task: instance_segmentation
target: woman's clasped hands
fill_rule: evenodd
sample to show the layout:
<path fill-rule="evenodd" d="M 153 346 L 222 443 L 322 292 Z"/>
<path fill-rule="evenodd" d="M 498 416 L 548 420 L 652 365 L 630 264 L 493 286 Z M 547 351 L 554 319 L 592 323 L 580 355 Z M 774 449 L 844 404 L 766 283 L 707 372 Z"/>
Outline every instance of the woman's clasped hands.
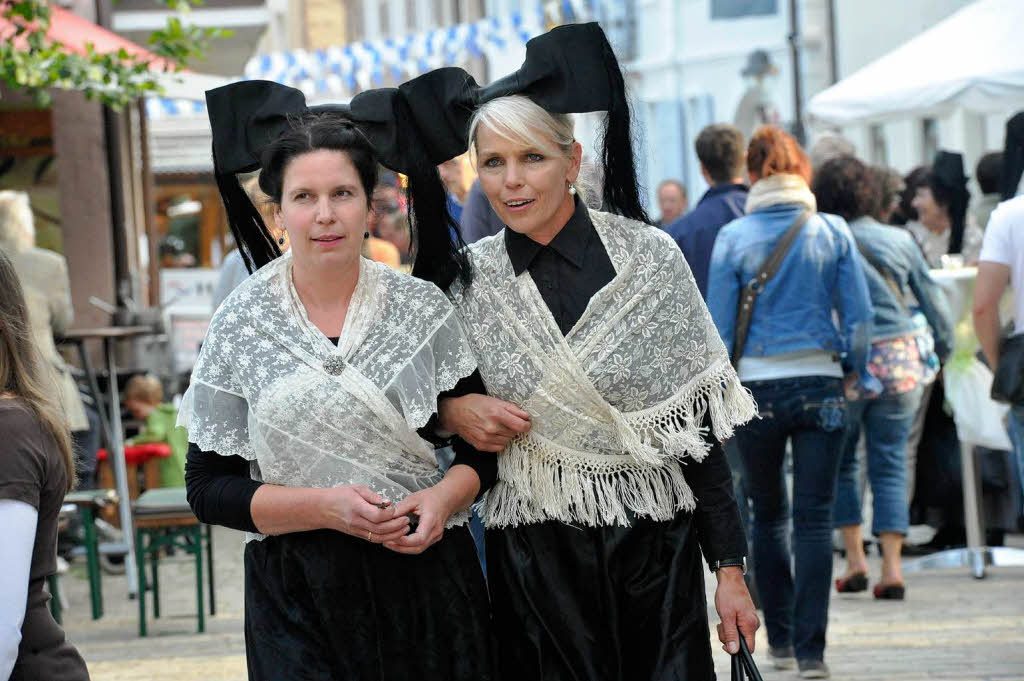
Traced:
<path fill-rule="evenodd" d="M 437 486 L 414 493 L 396 504 L 375 493 L 363 485 L 344 485 L 327 490 L 326 511 L 328 518 L 327 527 L 373 543 L 382 544 L 388 549 L 405 554 L 419 554 L 441 539 L 446 524 L 454 511 L 453 505 L 444 489 Z"/>
<path fill-rule="evenodd" d="M 383 543 L 396 540 L 409 532 L 411 519 L 404 514 L 397 513 L 393 504 L 363 485 L 344 485 L 325 490 L 325 512 L 327 516 L 326 527 L 375 543 Z"/>

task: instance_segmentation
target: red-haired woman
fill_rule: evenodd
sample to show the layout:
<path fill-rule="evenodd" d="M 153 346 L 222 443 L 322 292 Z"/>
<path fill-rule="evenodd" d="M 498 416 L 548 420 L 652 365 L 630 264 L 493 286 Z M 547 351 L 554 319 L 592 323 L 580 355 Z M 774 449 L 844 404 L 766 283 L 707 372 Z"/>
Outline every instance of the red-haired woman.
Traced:
<path fill-rule="evenodd" d="M 752 184 L 744 215 L 725 226 L 718 235 L 712 255 L 707 303 L 727 348 L 731 348 L 741 382 L 755 395 L 761 417 L 736 430 L 735 443 L 740 453 L 744 478 L 754 506 L 753 541 L 757 585 L 762 598 L 772 659 L 778 668 L 792 668 L 795 656 L 802 678 L 827 678 L 829 671 L 823 660 L 832 569 L 832 511 L 846 414 L 843 381 L 857 382 L 864 393 L 878 393 L 882 387 L 866 368 L 873 314 L 867 284 L 849 227 L 841 217 L 817 213 L 815 197 L 808 187 L 811 171 L 807 155 L 793 138 L 775 127 L 763 127 L 754 134 L 748 146 L 748 170 Z M 761 291 L 753 306 L 748 334 L 737 345 L 736 320 L 741 291 L 757 276 L 779 242 L 792 226 L 797 235 L 773 277 L 759 284 Z M 787 440 L 792 440 L 794 475 L 792 514 L 786 492 L 783 464 Z M 793 521 L 793 569 L 791 565 L 788 531 L 791 516 Z"/>
<path fill-rule="evenodd" d="M 59 404 L 54 401 L 56 378 L 42 361 L 33 342 L 25 296 L 10 259 L 0 249 L 0 432 L 5 440 L 0 448 L 0 541 L 3 569 L 0 573 L 0 679 L 21 680 L 88 681 L 88 671 L 79 653 L 66 641 L 64 632 L 49 613 L 44 583 L 56 570 L 57 521 L 62 499 L 74 481 L 74 466 L 68 426 Z"/>

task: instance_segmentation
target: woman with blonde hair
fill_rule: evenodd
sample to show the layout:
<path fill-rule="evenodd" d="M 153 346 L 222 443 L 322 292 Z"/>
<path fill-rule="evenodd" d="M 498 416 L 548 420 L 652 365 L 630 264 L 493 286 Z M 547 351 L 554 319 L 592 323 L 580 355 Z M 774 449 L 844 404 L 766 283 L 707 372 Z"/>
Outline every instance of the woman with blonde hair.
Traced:
<path fill-rule="evenodd" d="M 624 83 L 615 56 L 597 23 L 563 26 L 528 42 L 526 64 L 511 76 L 482 89 L 461 69 L 440 69 L 402 86 L 430 148 L 450 157 L 469 147 L 484 191 L 506 229 L 469 247 L 475 277 L 448 289 L 479 363 L 478 393 L 440 400 L 439 425 L 482 450 L 498 451 L 498 480 L 484 502 L 488 575 L 501 679 L 706 679 L 714 678 L 700 550 L 718 577 L 715 605 L 721 617 L 718 636 L 729 652 L 738 652 L 741 634 L 751 648 L 758 621 L 743 579 L 745 546 L 728 467 L 718 443 L 754 414 L 754 405 L 738 381 L 682 255 L 670 237 L 649 225 L 639 199 Z M 582 152 L 569 112 L 608 111 L 603 158 L 602 210 L 589 209 L 578 186 Z"/>
<path fill-rule="evenodd" d="M 771 656 L 777 669 L 797 667 L 802 678 L 826 678 L 829 674 L 824 655 L 832 562 L 832 514 L 847 410 L 843 388 L 844 378 L 866 395 L 881 393 L 881 383 L 866 369 L 873 313 L 866 279 L 852 234 L 842 217 L 818 213 L 815 197 L 809 187 L 811 167 L 805 152 L 789 134 L 767 125 L 756 132 L 748 144 L 747 165 L 752 184 L 746 203 L 746 214 L 723 227 L 714 243 L 708 285 L 708 306 L 744 386 L 752 392 L 762 417 L 737 429 L 735 440 L 754 511 L 752 535 L 757 583 L 765 614 Z M 788 440 L 792 441 L 794 475 L 792 515 L 786 491 L 783 463 Z M 793 524 L 793 567 L 787 534 L 791 517 Z"/>
<path fill-rule="evenodd" d="M 44 589 L 46 579 L 56 571 L 57 518 L 64 496 L 74 484 L 74 465 L 68 426 L 59 405 L 54 400 L 54 375 L 41 359 L 34 344 L 25 297 L 11 261 L 0 250 L 0 366 L 0 430 L 5 440 L 0 452 L 0 549 L 5 568 L 0 573 L 0 678 L 21 681 L 50 678 L 56 681 L 88 680 L 86 665 L 46 607 L 50 597 Z"/>

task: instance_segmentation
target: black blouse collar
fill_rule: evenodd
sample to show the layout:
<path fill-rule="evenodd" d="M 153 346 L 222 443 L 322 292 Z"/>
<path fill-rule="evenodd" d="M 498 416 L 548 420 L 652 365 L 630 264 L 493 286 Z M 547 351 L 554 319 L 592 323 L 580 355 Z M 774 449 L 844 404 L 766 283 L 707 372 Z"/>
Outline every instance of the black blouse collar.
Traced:
<path fill-rule="evenodd" d="M 586 252 L 591 242 L 597 235 L 585 204 L 577 197 L 575 201 L 575 211 L 568 221 L 548 245 L 554 251 L 577 268 L 582 268 Z M 506 248 L 516 277 L 528 268 L 537 255 L 545 246 L 534 241 L 526 236 L 506 227 L 504 231 Z"/>

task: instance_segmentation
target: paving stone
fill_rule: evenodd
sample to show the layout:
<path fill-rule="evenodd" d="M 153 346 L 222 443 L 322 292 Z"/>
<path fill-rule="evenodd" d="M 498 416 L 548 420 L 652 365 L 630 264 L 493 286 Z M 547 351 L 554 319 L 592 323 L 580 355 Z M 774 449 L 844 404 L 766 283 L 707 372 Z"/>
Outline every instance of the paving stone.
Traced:
<path fill-rule="evenodd" d="M 832 597 L 826 657 L 834 679 L 845 681 L 924 681 L 934 679 L 965 681 L 1024 681 L 1024 568 L 989 568 L 986 579 L 974 580 L 966 569 L 942 570 L 907 575 L 907 601 L 878 602 L 868 593 Z M 88 663 L 93 681 L 246 681 L 243 629 L 243 534 L 222 528 L 215 528 L 215 567 L 218 615 L 207 618 L 207 633 L 196 634 L 194 568 L 191 558 L 181 555 L 160 561 L 162 618 L 149 620 L 150 637 L 137 637 L 137 602 L 127 598 L 127 582 L 123 576 L 104 575 L 105 617 L 95 622 L 89 618 L 88 589 L 83 570 L 76 565 L 62 581 L 68 608 L 65 614 L 65 629 Z M 763 626 L 758 635 L 755 657 L 766 681 L 796 680 L 795 672 L 773 670 L 766 658 L 767 641 Z M 719 678 L 729 679 L 728 659 L 715 638 L 713 644 Z M 871 556 L 871 575 L 876 579 L 879 571 L 878 557 Z M 709 603 L 713 603 L 714 576 L 707 576 Z M 1024 537 L 1015 534 L 1009 541 L 1024 547 Z M 833 568 L 838 573 L 844 566 L 838 557 Z M 714 625 L 719 619 L 710 607 L 710 620 Z"/>

